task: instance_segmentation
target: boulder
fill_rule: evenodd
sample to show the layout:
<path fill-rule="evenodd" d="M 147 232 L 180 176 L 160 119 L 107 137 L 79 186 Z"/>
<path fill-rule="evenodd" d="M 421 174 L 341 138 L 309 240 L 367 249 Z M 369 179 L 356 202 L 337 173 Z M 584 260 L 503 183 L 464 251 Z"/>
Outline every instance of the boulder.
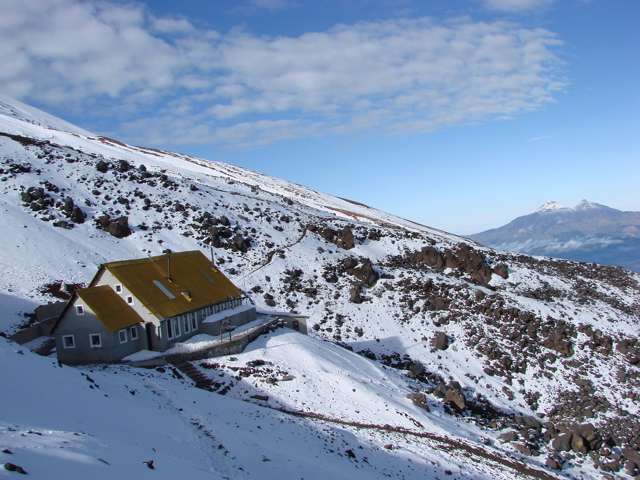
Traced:
<path fill-rule="evenodd" d="M 503 279 L 507 279 L 508 277 L 508 268 L 506 264 L 502 263 L 496 265 L 493 269 L 493 273 L 503 278 Z"/>
<path fill-rule="evenodd" d="M 640 453 L 639 453 L 633 449 L 628 447 L 624 447 L 626 448 L 622 448 L 622 454 L 626 460 L 627 460 L 634 463 L 635 464 L 640 467 Z"/>
<path fill-rule="evenodd" d="M 116 238 L 123 238 L 131 234 L 130 228 L 128 224 L 128 216 L 122 216 L 115 220 L 109 222 L 106 231 Z"/>
<path fill-rule="evenodd" d="M 517 443 L 513 443 L 513 447 L 520 453 L 527 456 L 531 456 L 532 452 L 529 446 L 525 444 Z"/>
<path fill-rule="evenodd" d="M 589 452 L 588 443 L 580 434 L 574 433 L 571 439 L 571 449 L 576 453 L 580 453 L 585 454 Z"/>
<path fill-rule="evenodd" d="M 350 293 L 349 302 L 353 303 L 358 304 L 362 303 L 363 301 L 362 297 L 360 295 L 360 291 L 359 287 L 353 287 L 351 288 Z"/>
<path fill-rule="evenodd" d="M 566 433 L 558 436 L 552 441 L 552 446 L 555 450 L 560 451 L 570 451 L 572 443 L 572 433 Z"/>
<path fill-rule="evenodd" d="M 242 235 L 240 234 L 236 234 L 233 239 L 233 244 L 237 247 L 238 251 L 245 253 L 248 251 L 251 246 L 251 242 L 250 239 L 242 237 Z"/>
<path fill-rule="evenodd" d="M 70 216 L 70 220 L 76 224 L 80 224 L 84 223 L 86 216 L 84 212 L 78 207 L 74 206 L 71 212 Z"/>
<path fill-rule="evenodd" d="M 342 230 L 340 234 L 340 238 L 342 245 L 337 244 L 346 250 L 352 249 L 355 245 L 355 241 L 354 236 L 351 230 L 347 225 Z"/>
<path fill-rule="evenodd" d="M 411 400 L 414 405 L 426 411 L 430 411 L 427 402 L 426 397 L 424 393 L 411 393 L 407 395 L 407 398 Z"/>
<path fill-rule="evenodd" d="M 504 443 L 512 442 L 516 440 L 518 438 L 518 434 L 514 431 L 511 431 L 500 434 L 497 439 Z"/>
<path fill-rule="evenodd" d="M 96 166 L 96 170 L 97 170 L 102 173 L 107 173 L 109 169 L 109 167 L 107 163 L 105 161 L 101 160 L 97 162 Z"/>
<path fill-rule="evenodd" d="M 445 393 L 445 399 L 450 405 L 454 406 L 457 411 L 461 411 L 465 410 L 466 406 L 466 401 L 464 396 L 460 390 L 447 389 Z"/>
<path fill-rule="evenodd" d="M 542 429 L 542 424 L 538 420 L 531 416 L 522 416 L 524 417 L 519 417 L 518 422 L 518 423 L 522 424 L 525 428 L 531 429 L 539 431 Z"/>
<path fill-rule="evenodd" d="M 22 474 L 27 474 L 27 473 L 21 466 L 8 462 L 4 464 L 4 468 L 9 471 L 11 471 Z"/>
<path fill-rule="evenodd" d="M 365 259 L 363 263 L 360 266 L 348 268 L 346 272 L 354 276 L 359 280 L 360 280 L 361 284 L 367 287 L 373 287 L 379 278 L 379 274 L 374 270 L 370 259 Z"/>
<path fill-rule="evenodd" d="M 442 253 L 432 246 L 426 246 L 419 251 L 408 255 L 412 258 L 438 270 L 444 270 L 445 262 L 444 255 L 443 257 Z"/>
<path fill-rule="evenodd" d="M 441 350 L 445 350 L 448 348 L 449 344 L 449 337 L 443 332 L 436 332 L 432 339 L 432 344 L 436 349 Z"/>
<path fill-rule="evenodd" d="M 562 470 L 562 464 L 563 464 L 562 460 L 560 456 L 556 454 L 551 456 L 546 459 L 545 465 L 550 468 L 558 471 Z"/>
<path fill-rule="evenodd" d="M 70 197 L 66 197 L 64 201 L 64 205 L 63 208 L 66 213 L 70 214 L 73 210 L 75 205 L 73 199 Z"/>

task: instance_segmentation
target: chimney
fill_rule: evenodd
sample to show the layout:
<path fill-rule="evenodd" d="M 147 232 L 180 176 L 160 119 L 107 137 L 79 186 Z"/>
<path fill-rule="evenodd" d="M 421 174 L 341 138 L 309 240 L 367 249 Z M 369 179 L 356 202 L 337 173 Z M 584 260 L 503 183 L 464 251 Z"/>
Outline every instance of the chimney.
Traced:
<path fill-rule="evenodd" d="M 170 254 L 173 252 L 169 249 L 167 249 L 163 251 L 163 253 L 167 254 L 167 277 L 166 277 L 169 282 L 172 282 L 171 273 L 171 269 Z"/>

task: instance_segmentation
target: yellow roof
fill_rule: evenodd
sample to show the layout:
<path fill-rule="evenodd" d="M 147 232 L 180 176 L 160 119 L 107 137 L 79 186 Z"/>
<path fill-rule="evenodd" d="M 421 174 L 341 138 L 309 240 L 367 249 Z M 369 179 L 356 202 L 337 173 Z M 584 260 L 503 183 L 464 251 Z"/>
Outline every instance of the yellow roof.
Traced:
<path fill-rule="evenodd" d="M 242 292 L 199 251 L 186 251 L 139 259 L 106 263 L 102 266 L 113 274 L 119 282 L 131 292 L 133 296 L 153 314 L 160 318 L 168 318 L 230 298 L 241 296 Z M 168 271 L 170 263 L 170 281 Z"/>
<path fill-rule="evenodd" d="M 111 333 L 115 333 L 116 331 L 130 326 L 143 321 L 141 317 L 130 307 L 126 303 L 123 298 L 119 295 L 108 285 L 92 287 L 81 289 L 75 292 L 82 300 L 98 317 L 103 324 L 108 328 Z"/>

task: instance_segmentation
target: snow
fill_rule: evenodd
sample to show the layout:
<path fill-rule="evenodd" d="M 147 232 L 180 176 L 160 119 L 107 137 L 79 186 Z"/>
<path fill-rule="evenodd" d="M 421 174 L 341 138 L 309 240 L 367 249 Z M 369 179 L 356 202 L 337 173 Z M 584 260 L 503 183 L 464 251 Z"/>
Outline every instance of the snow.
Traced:
<path fill-rule="evenodd" d="M 51 129 L 74 133 L 86 136 L 94 136 L 91 132 L 87 131 L 47 113 L 0 93 L 0 115 L 19 120 L 46 128 Z"/>
<path fill-rule="evenodd" d="M 602 206 L 596 203 L 588 201 L 584 198 L 582 201 L 577 204 L 574 208 L 575 211 L 583 211 L 587 210 L 594 209 L 602 208 Z"/>
<path fill-rule="evenodd" d="M 246 312 L 247 311 L 255 309 L 254 305 L 247 304 L 245 305 L 240 305 L 233 308 L 209 315 L 201 322 L 206 323 L 213 323 L 218 322 L 227 318 L 231 316 Z"/>
<path fill-rule="evenodd" d="M 53 300 L 41 290 L 49 282 L 88 283 L 101 263 L 159 254 L 163 249 L 208 251 L 195 226 L 203 212 L 228 217 L 232 231 L 251 238 L 252 247 L 245 253 L 215 248 L 216 264 L 266 313 L 265 295 L 271 295 L 277 306 L 309 317 L 309 337 L 280 329 L 253 342 L 243 354 L 200 362 L 216 368 L 197 367 L 214 381 L 230 386 L 225 396 L 193 388 L 190 380 L 179 381 L 171 373 L 120 366 L 63 367 L 0 338 L 0 449 L 9 448 L 14 455 L 0 453 L 0 462 L 12 461 L 39 478 L 261 478 L 444 478 L 447 469 L 457 478 L 523 478 L 503 465 L 452 446 L 451 439 L 504 456 L 514 448 L 494 442 L 499 432 L 477 426 L 472 419 L 449 415 L 439 399 L 427 393 L 430 413 L 415 406 L 405 396 L 429 386 L 355 353 L 406 356 L 447 381 L 459 381 L 467 397 L 483 396 L 495 407 L 518 416 L 549 412 L 558 393 L 571 388 L 576 369 L 570 363 L 584 365 L 596 391 L 612 400 L 612 411 L 620 407 L 637 416 L 640 408 L 610 376 L 624 359 L 615 351 L 608 357 L 578 347 L 590 341 L 582 332 L 573 341 L 577 352 L 571 360 L 557 359 L 553 376 L 531 356 L 525 372 L 513 372 L 513 382 L 483 373 L 488 361 L 471 341 L 469 332 L 473 327 L 505 353 L 515 348 L 489 314 L 459 307 L 465 303 L 530 312 L 542 320 L 561 319 L 571 326 L 590 325 L 615 339 L 638 336 L 638 323 L 632 312 L 638 301 L 637 276 L 630 274 L 617 284 L 606 278 L 596 278 L 577 267 L 568 274 L 543 257 L 520 258 L 475 245 L 491 265 L 508 262 L 509 278 L 493 277 L 488 285 L 478 286 L 457 269 L 407 268 L 397 261 L 427 245 L 452 250 L 464 239 L 371 208 L 235 166 L 126 145 L 66 127 L 52 119 L 13 103 L 0 114 L 0 132 L 42 140 L 44 147 L 26 146 L 6 136 L 0 136 L 0 217 L 4 228 L 0 253 L 0 330 L 11 334 L 39 304 Z M 67 219 L 58 207 L 33 212 L 21 199 L 22 190 L 42 187 L 47 180 L 61 190 L 48 193 L 56 204 L 70 195 L 88 218 L 69 229 L 53 227 L 53 221 Z M 349 257 L 370 259 L 381 278 L 373 287 L 360 289 L 366 301 L 357 305 L 348 301 L 355 277 L 341 272 L 337 282 L 326 282 L 324 273 Z M 135 170 L 141 164 L 154 175 L 155 185 L 128 178 L 112 166 L 106 174 L 96 171 L 96 161 L 126 160 Z M 349 225 L 356 239 L 354 248 L 346 251 L 306 229 L 307 224 L 339 230 Z M 94 225 L 101 214 L 127 215 L 134 233 L 118 240 Z M 198 336 L 174 347 L 176 353 L 201 349 L 220 340 L 216 337 Z M 573 292 L 576 280 L 607 297 L 593 296 L 579 302 Z M 435 351 L 430 342 L 435 332 L 445 332 L 452 341 L 448 350 Z M 425 297 L 441 295 L 459 306 L 433 311 Z M 246 378 L 237 373 L 259 358 L 269 364 Z M 546 301 L 524 293 L 551 288 L 563 294 Z M 586 465 L 567 469 L 578 478 L 598 478 Z M 541 394 L 539 407 L 531 408 L 522 392 Z M 274 384 L 259 375 L 268 368 L 279 374 Z M 11 173 L 11 165 L 30 165 L 30 173 Z M 549 201 L 543 211 L 561 211 L 564 207 Z M 138 352 L 136 360 L 153 358 L 157 352 Z M 547 450 L 539 457 L 527 458 L 527 463 L 541 465 Z M 164 186 L 158 174 L 163 173 L 175 186 Z M 276 409 L 323 417 L 300 417 Z M 386 424 L 412 433 L 384 430 Z M 155 471 L 141 462 L 154 459 Z M 155 206 L 143 210 L 143 197 Z M 540 346 L 540 357 L 551 351 Z M 250 397 L 267 394 L 267 401 Z M 295 273 L 301 286 L 290 280 Z M 485 300 L 474 300 L 477 291 Z M 12 474 L 0 469 L 0 477 Z"/>
<path fill-rule="evenodd" d="M 534 213 L 553 213 L 564 210 L 569 209 L 552 200 L 545 203 L 536 209 Z"/>
<path fill-rule="evenodd" d="M 249 379 L 231 395 L 223 396 L 195 389 L 166 373 L 122 367 L 78 369 L 58 366 L 56 362 L 19 349 L 0 338 L 0 375 L 3 379 L 2 408 L 0 412 L 0 450 L 9 449 L 13 454 L 1 454 L 1 459 L 22 466 L 31 476 L 53 480 L 73 478 L 111 479 L 116 478 L 194 478 L 273 479 L 290 478 L 323 479 L 329 476 L 339 479 L 403 478 L 419 472 L 430 477 L 449 469 L 478 479 L 515 478 L 506 471 L 492 474 L 491 463 L 461 454 L 445 458 L 437 441 L 388 432 L 374 426 L 391 426 L 412 431 L 427 431 L 447 437 L 454 427 L 457 434 L 474 439 L 480 434 L 471 427 L 457 428 L 439 411 L 432 416 L 412 405 L 405 397 L 411 382 L 397 373 L 340 348 L 297 333 L 275 333 L 263 338 L 232 362 L 242 364 L 260 358 L 287 369 L 294 379 L 274 385 Z M 294 416 L 277 411 L 279 406 L 373 426 L 364 428 Z M 265 407 L 256 404 L 245 391 L 262 393 L 274 397 Z M 153 459 L 155 470 L 150 470 L 143 462 Z M 355 452 L 355 460 L 346 455 L 347 449 Z M 10 474 L 0 469 L 0 477 Z M 392 443 L 391 451 L 382 447 Z"/>
<path fill-rule="evenodd" d="M 194 352 L 198 351 L 223 343 L 233 340 L 263 325 L 272 319 L 270 318 L 260 318 L 236 328 L 230 333 L 225 333 L 222 339 L 218 336 L 213 336 L 206 334 L 199 334 L 194 336 L 183 342 L 177 342 L 175 345 L 163 352 L 144 350 L 135 353 L 123 358 L 123 362 L 135 362 L 153 359 L 169 355 Z"/>

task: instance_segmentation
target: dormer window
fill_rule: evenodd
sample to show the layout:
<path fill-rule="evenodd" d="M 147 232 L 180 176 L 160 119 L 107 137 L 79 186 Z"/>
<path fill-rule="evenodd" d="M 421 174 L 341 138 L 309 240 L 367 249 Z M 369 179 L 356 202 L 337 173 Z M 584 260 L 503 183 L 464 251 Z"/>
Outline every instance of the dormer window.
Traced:
<path fill-rule="evenodd" d="M 84 306 L 82 305 L 76 305 L 76 314 L 79 315 L 84 315 Z"/>

